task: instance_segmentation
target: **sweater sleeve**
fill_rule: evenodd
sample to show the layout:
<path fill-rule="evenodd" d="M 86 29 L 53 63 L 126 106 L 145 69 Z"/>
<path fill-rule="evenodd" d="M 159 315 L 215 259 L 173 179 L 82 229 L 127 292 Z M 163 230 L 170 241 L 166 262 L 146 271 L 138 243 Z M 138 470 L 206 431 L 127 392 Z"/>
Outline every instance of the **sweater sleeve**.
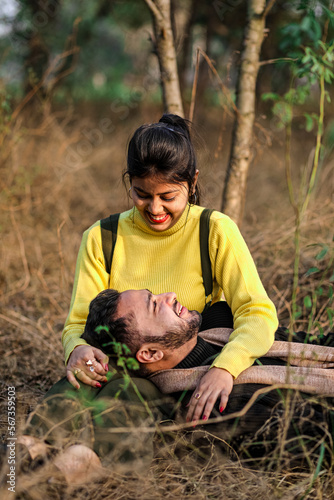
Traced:
<path fill-rule="evenodd" d="M 69 357 L 74 348 L 79 345 L 85 345 L 88 343 L 81 338 L 85 325 L 89 310 L 89 305 L 92 299 L 101 291 L 109 287 L 109 275 L 105 269 L 105 265 L 104 260 L 99 222 L 97 222 L 83 234 L 82 240 L 77 259 L 74 283 L 69 314 L 68 315 L 62 335 L 62 341 L 65 353 L 65 363 L 67 363 Z"/>
<path fill-rule="evenodd" d="M 215 277 L 223 291 L 227 302 L 231 308 L 234 319 L 234 330 L 228 342 L 214 362 L 213 366 L 226 369 L 235 377 L 254 363 L 255 359 L 264 355 L 273 344 L 275 332 L 278 326 L 278 321 L 275 307 L 265 291 L 248 248 L 235 223 L 225 215 L 221 215 L 214 221 L 210 229 L 210 249 L 211 259 L 214 263 Z"/>

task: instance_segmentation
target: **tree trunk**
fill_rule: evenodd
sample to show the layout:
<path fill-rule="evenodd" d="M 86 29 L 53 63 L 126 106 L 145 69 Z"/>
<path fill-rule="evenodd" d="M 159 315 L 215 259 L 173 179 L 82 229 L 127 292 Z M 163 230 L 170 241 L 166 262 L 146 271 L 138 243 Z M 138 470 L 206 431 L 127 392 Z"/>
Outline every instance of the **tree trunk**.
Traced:
<path fill-rule="evenodd" d="M 183 117 L 184 113 L 180 89 L 176 54 L 171 19 L 171 9 L 170 0 L 144 0 L 152 12 L 156 49 L 160 68 L 163 97 L 164 111 L 176 114 Z"/>
<path fill-rule="evenodd" d="M 223 196 L 222 211 L 231 217 L 237 224 L 241 223 L 243 215 L 248 171 L 252 157 L 253 128 L 255 112 L 256 83 L 259 66 L 260 51 L 264 35 L 265 19 L 267 13 L 265 0 L 248 0 L 248 23 L 245 32 L 239 76 L 237 85 L 236 104 L 238 109 L 234 126 L 231 151 L 226 176 Z"/>
<path fill-rule="evenodd" d="M 52 2 L 38 2 L 35 0 L 26 0 L 26 4 L 29 8 L 31 12 L 31 16 L 34 22 L 21 32 L 21 36 L 26 42 L 28 49 L 24 64 L 25 72 L 24 91 L 26 95 L 42 80 L 44 74 L 48 67 L 49 59 L 49 50 L 43 40 L 42 29 L 45 25 L 49 25 L 49 28 L 52 29 L 51 23 L 55 20 L 60 6 L 60 0 L 55 0 Z M 45 96 L 45 90 L 42 86 L 39 91 L 41 95 Z"/>
<path fill-rule="evenodd" d="M 210 80 L 210 69 L 206 60 L 202 57 L 200 62 L 198 84 L 197 86 L 196 99 L 199 105 L 199 112 L 205 113 L 205 92 L 208 87 Z M 205 51 L 208 57 L 211 59 L 212 47 L 212 43 L 214 34 L 216 17 L 216 13 L 214 9 L 210 6 L 207 10 L 206 17 L 206 32 Z"/>
<path fill-rule="evenodd" d="M 187 84 L 187 74 L 192 64 L 191 58 L 192 54 L 192 50 L 193 28 L 197 13 L 200 0 L 191 0 L 190 2 L 188 16 L 187 21 L 184 28 L 184 36 L 183 40 L 182 49 L 179 60 L 179 65 L 180 85 L 182 93 L 184 94 Z"/>

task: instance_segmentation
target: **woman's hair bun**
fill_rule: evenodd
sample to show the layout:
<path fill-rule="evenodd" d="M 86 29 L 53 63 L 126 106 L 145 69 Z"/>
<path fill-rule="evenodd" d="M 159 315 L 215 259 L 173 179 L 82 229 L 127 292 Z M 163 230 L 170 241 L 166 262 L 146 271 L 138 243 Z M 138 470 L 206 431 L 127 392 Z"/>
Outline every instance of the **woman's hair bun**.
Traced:
<path fill-rule="evenodd" d="M 159 121 L 159 123 L 163 123 L 169 126 L 177 131 L 181 131 L 185 133 L 186 137 L 190 139 L 190 128 L 191 122 L 175 114 L 169 114 L 165 113 L 167 114 L 163 114 Z"/>
<path fill-rule="evenodd" d="M 128 176 L 131 183 L 134 178 L 154 178 L 159 177 L 164 179 L 166 183 L 174 183 L 178 184 L 186 182 L 189 190 L 189 203 L 200 203 L 198 183 L 195 184 L 197 164 L 195 150 L 190 135 L 190 129 L 191 123 L 178 115 L 166 113 L 161 118 L 159 123 L 151 123 L 140 126 L 134 133 L 128 145 L 127 166 L 123 177 Z"/>

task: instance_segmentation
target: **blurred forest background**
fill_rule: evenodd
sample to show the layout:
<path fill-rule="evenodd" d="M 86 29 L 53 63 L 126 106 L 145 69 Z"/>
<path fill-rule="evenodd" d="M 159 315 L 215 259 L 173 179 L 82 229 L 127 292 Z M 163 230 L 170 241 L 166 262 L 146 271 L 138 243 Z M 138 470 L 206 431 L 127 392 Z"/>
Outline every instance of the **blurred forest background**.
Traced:
<path fill-rule="evenodd" d="M 18 423 L 23 423 L 27 413 L 64 371 L 60 334 L 69 308 L 76 258 L 82 232 L 98 219 L 132 206 L 121 180 L 126 158 L 126 145 L 131 134 L 141 123 L 158 121 L 163 111 L 161 79 L 150 10 L 145 0 L 2 0 L 0 4 L 0 297 L 0 322 L 2 391 L 9 384 L 15 386 L 18 394 Z M 249 172 L 240 226 L 253 255 L 266 288 L 277 307 L 281 324 L 317 334 L 333 331 L 334 191 L 334 112 L 333 105 L 334 17 L 332 0 L 268 0 L 256 88 L 256 104 Z M 184 113 L 193 117 L 194 137 L 198 154 L 203 205 L 220 211 L 231 148 L 232 132 L 236 116 L 237 88 L 251 1 L 241 0 L 171 0 L 171 20 Z M 263 475 L 255 486 L 253 475 L 245 471 L 241 483 L 231 471 L 228 479 L 242 498 L 242 484 L 248 484 L 253 496 L 280 498 L 294 498 L 296 483 Z M 312 481 L 312 474 L 303 479 L 311 485 L 309 499 L 332 488 L 333 476 L 325 476 L 321 483 Z M 205 481 L 196 488 L 182 491 L 183 498 L 205 498 Z M 198 71 L 197 87 L 193 87 L 196 66 Z"/>

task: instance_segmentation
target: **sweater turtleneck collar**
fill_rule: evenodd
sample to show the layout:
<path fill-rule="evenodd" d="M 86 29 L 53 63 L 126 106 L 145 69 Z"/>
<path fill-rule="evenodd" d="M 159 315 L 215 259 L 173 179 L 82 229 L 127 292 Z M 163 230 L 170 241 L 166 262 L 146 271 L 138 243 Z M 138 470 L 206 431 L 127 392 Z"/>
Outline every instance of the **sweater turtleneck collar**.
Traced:
<path fill-rule="evenodd" d="M 184 211 L 181 216 L 179 220 L 173 226 L 168 229 L 164 231 L 156 231 L 151 229 L 136 207 L 133 207 L 133 221 L 142 231 L 154 236 L 167 236 L 171 235 L 175 233 L 184 227 L 188 218 L 191 209 L 191 205 L 187 204 Z"/>
<path fill-rule="evenodd" d="M 211 344 L 204 340 L 202 337 L 198 336 L 196 345 L 192 351 L 177 365 L 173 368 L 189 368 L 211 364 L 218 353 L 221 352 L 221 347 Z"/>

